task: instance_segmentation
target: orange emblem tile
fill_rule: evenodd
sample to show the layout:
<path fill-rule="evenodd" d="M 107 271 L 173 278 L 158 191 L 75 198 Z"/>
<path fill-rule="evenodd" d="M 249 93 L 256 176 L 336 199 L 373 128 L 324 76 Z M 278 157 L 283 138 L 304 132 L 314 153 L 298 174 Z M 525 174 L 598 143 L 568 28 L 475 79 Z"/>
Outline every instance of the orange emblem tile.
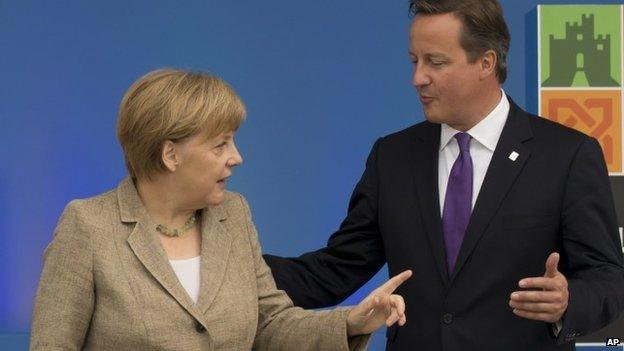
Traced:
<path fill-rule="evenodd" d="M 610 173 L 622 173 L 622 115 L 620 90 L 541 90 L 541 115 L 549 119 L 585 133 L 597 139 L 602 148 L 608 168 Z"/>

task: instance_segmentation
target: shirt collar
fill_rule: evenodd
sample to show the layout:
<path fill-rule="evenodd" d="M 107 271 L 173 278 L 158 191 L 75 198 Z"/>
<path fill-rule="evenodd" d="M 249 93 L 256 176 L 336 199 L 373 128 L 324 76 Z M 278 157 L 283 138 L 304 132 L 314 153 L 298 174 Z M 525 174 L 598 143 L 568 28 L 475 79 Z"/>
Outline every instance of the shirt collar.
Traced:
<path fill-rule="evenodd" d="M 484 118 L 476 125 L 466 132 L 474 139 L 491 151 L 493 152 L 495 149 L 506 121 L 510 108 L 509 102 L 504 91 L 501 88 L 501 99 L 495 108 Z M 461 132 L 445 124 L 441 124 L 440 147 L 440 151 L 446 147 L 455 134 L 460 133 Z"/>

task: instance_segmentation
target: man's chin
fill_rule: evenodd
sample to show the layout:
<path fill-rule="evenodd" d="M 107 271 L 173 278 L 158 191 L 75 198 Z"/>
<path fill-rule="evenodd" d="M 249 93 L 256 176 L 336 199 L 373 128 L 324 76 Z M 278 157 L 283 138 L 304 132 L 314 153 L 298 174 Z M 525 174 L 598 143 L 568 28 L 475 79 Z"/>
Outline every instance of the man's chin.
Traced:
<path fill-rule="evenodd" d="M 439 116 L 436 115 L 431 113 L 427 113 L 426 109 L 424 112 L 424 116 L 426 120 L 432 123 L 439 124 L 445 123 L 444 119 Z"/>

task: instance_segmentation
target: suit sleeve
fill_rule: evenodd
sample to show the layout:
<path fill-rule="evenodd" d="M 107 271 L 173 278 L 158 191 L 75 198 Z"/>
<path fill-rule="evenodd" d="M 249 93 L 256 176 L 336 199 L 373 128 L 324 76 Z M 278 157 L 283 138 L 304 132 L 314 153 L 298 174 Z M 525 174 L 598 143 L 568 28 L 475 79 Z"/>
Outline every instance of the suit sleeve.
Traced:
<path fill-rule="evenodd" d="M 371 335 L 347 337 L 347 325 L 346 321 L 349 309 L 339 309 L 328 311 L 308 311 L 299 307 L 295 307 L 284 291 L 277 289 L 269 268 L 263 260 L 256 230 L 252 220 L 248 205 L 242 196 L 241 201 L 246 214 L 247 229 L 254 258 L 256 273 L 258 300 L 258 324 L 254 346 L 254 350 L 299 350 L 303 351 L 324 350 L 364 350 Z"/>
<path fill-rule="evenodd" d="M 265 254 L 265 260 L 270 267 L 279 289 L 285 290 L 296 305 L 306 308 L 318 308 L 336 305 L 348 297 L 369 280 L 383 265 L 386 260 L 378 225 L 378 183 L 377 156 L 381 138 L 374 145 L 366 163 L 366 168 L 351 197 L 348 208 L 348 212 L 339 229 L 329 239 L 325 248 L 295 257 L 286 258 Z"/>
<path fill-rule="evenodd" d="M 598 330 L 616 319 L 624 308 L 624 273 L 623 260 L 613 199 L 605 163 L 600 146 L 594 138 L 587 138 L 579 148 L 571 165 L 562 206 L 563 254 L 563 264 L 569 285 L 569 304 L 563 320 L 563 327 L 558 337 L 558 342 L 568 342 L 579 336 Z"/>
<path fill-rule="evenodd" d="M 81 350 L 92 317 L 94 302 L 94 291 L 92 267 L 92 247 L 89 233 L 85 230 L 75 203 L 71 202 L 65 209 L 55 231 L 53 240 L 47 248 L 44 254 L 44 264 L 36 296 L 30 342 L 30 350 Z"/>

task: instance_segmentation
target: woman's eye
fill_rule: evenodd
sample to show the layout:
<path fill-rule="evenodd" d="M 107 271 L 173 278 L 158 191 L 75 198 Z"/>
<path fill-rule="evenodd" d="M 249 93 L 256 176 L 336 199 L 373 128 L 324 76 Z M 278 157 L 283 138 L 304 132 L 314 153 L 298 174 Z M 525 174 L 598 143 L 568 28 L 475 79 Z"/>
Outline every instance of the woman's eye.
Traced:
<path fill-rule="evenodd" d="M 227 143 L 226 142 L 222 142 L 214 147 L 212 151 L 216 154 L 219 155 L 223 153 L 225 149 Z"/>

